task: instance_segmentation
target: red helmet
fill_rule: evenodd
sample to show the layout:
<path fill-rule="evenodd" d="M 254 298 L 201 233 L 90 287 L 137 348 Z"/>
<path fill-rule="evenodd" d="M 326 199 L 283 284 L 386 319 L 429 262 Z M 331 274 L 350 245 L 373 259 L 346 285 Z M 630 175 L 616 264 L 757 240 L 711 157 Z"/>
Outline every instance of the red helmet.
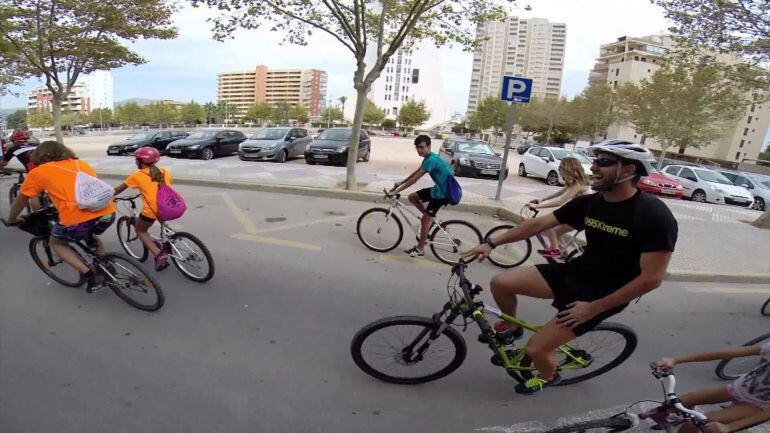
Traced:
<path fill-rule="evenodd" d="M 135 151 L 134 154 L 135 158 L 141 161 L 146 164 L 153 164 L 159 161 L 160 157 L 160 154 L 158 150 L 152 147 L 146 146 L 147 147 L 142 147 Z"/>
<path fill-rule="evenodd" d="M 20 142 L 28 142 L 30 137 L 30 135 L 28 131 L 24 130 L 16 130 L 11 136 L 11 141 L 15 143 Z"/>

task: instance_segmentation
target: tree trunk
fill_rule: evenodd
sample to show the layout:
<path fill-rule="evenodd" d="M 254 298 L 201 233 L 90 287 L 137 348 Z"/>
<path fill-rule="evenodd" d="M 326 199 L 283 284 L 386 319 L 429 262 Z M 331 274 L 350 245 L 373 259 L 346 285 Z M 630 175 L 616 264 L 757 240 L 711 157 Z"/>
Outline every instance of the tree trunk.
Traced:
<path fill-rule="evenodd" d="M 685 152 L 686 147 L 684 146 L 680 146 L 678 150 L 678 154 L 682 155 L 686 153 Z"/>
<path fill-rule="evenodd" d="M 762 215 L 755 220 L 751 225 L 758 228 L 766 229 L 770 229 L 770 211 L 765 211 Z"/>
<path fill-rule="evenodd" d="M 58 142 L 63 144 L 63 136 L 61 126 L 61 118 L 62 114 L 61 109 L 62 100 L 55 95 L 52 99 L 52 113 L 54 130 L 56 138 Z"/>
<path fill-rule="evenodd" d="M 368 86 L 363 83 L 355 85 L 357 94 L 355 111 L 352 128 L 352 132 L 349 144 L 347 167 L 346 190 L 356 190 L 357 188 L 355 167 L 358 157 L 358 147 L 365 103 L 366 101 Z"/>

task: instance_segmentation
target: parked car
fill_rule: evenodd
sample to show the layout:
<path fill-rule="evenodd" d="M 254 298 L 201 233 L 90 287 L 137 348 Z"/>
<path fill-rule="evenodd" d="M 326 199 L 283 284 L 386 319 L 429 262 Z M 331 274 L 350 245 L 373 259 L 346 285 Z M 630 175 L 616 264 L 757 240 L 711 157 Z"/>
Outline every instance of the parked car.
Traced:
<path fill-rule="evenodd" d="M 677 165 L 670 165 L 664 168 L 663 173 L 679 182 L 683 188 L 683 196 L 698 202 L 706 202 L 720 204 L 732 204 L 749 208 L 753 203 L 752 194 L 745 188 L 733 185 L 731 181 L 717 171 L 705 168 Z"/>
<path fill-rule="evenodd" d="M 133 135 L 120 142 L 110 145 L 107 149 L 107 155 L 120 155 L 131 154 L 140 147 L 150 146 L 159 150 L 161 154 L 165 153 L 167 146 L 172 142 L 187 137 L 187 133 L 183 131 L 169 130 L 164 130 L 160 131 L 144 131 Z"/>
<path fill-rule="evenodd" d="M 297 156 L 302 157 L 308 145 L 313 142 L 313 138 L 305 128 L 299 128 L 272 127 L 274 128 L 260 128 L 246 140 L 240 143 L 238 152 L 241 160 L 269 160 L 282 163 L 289 159 Z"/>
<path fill-rule="evenodd" d="M 347 165 L 348 145 L 352 132 L 352 128 L 342 127 L 336 127 L 324 130 L 307 148 L 304 154 L 306 163 L 311 165 L 318 163 L 326 164 Z M 369 162 L 371 150 L 371 141 L 365 131 L 361 130 L 359 138 L 359 146 L 357 158 L 365 162 Z"/>
<path fill-rule="evenodd" d="M 587 176 L 593 175 L 590 169 L 592 163 L 589 159 L 581 154 L 559 148 L 535 146 L 531 148 L 522 155 L 518 170 L 518 175 L 524 177 L 528 175 L 532 175 L 546 179 L 546 183 L 552 186 L 563 185 L 564 182 L 558 169 L 562 158 L 573 157 L 579 160 Z"/>
<path fill-rule="evenodd" d="M 504 160 L 485 142 L 465 139 L 458 140 L 450 139 L 444 143 L 439 152 L 439 156 L 449 163 L 457 176 L 482 177 L 490 177 L 498 178 Z M 503 178 L 507 178 L 507 170 Z"/>
<path fill-rule="evenodd" d="M 203 129 L 197 131 L 182 139 L 175 141 L 167 146 L 166 151 L 166 155 L 174 157 L 179 157 L 200 158 L 206 160 L 212 159 L 216 156 L 231 155 L 238 152 L 238 145 L 246 139 L 246 135 L 239 131 L 223 129 Z"/>
<path fill-rule="evenodd" d="M 730 180 L 735 185 L 746 188 L 752 195 L 754 200 L 751 206 L 751 209 L 762 211 L 766 211 L 766 205 L 770 200 L 770 176 L 766 176 L 758 174 L 742 172 L 731 170 L 718 169 L 717 171 Z"/>
<path fill-rule="evenodd" d="M 642 176 L 637 183 L 637 187 L 642 190 L 649 193 L 666 197 L 681 198 L 683 194 L 683 187 L 677 181 L 672 178 L 668 177 L 657 171 L 654 171 L 647 176 Z"/>
<path fill-rule="evenodd" d="M 517 147 L 516 150 L 519 155 L 522 155 L 535 145 L 534 144 L 525 142 Z"/>
<path fill-rule="evenodd" d="M 588 149 L 588 148 L 583 147 L 585 148 L 578 148 L 573 150 L 573 151 L 582 155 L 589 159 L 590 161 L 594 161 L 595 157 Z"/>

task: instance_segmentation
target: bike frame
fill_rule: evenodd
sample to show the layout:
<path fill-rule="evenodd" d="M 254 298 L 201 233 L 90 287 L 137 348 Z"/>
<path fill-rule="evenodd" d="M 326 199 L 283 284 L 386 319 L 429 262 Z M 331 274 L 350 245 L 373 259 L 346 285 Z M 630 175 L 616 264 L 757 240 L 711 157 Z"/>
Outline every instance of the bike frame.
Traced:
<path fill-rule="evenodd" d="M 416 237 L 419 237 L 420 233 L 412 223 L 408 215 L 417 220 L 418 228 L 421 216 L 399 201 L 399 196 L 391 196 L 385 191 L 386 197 L 390 205 L 389 207 L 388 218 L 394 213 L 394 209 L 399 213 Z M 436 242 L 426 239 L 426 243 L 429 244 L 440 245 L 457 249 L 459 247 L 454 242 L 449 234 L 442 226 L 442 221 L 437 217 L 433 217 L 433 222 L 446 238 L 450 239 L 451 243 Z"/>
<path fill-rule="evenodd" d="M 582 253 L 583 249 L 577 241 L 577 236 L 580 231 L 576 231 L 576 233 L 570 236 L 569 240 L 567 243 L 568 247 L 572 247 L 574 252 L 576 250 Z M 537 233 L 535 236 L 544 249 L 548 246 L 542 233 Z M 528 209 L 528 205 L 525 205 L 520 212 L 520 215 L 524 218 L 525 213 L 525 209 Z M 539 212 L 537 209 L 530 209 L 531 212 L 533 212 L 533 218 L 537 216 Z"/>
<path fill-rule="evenodd" d="M 168 251 L 167 254 L 177 260 L 180 261 L 186 262 L 187 260 L 182 254 L 180 250 L 174 244 L 170 242 L 170 238 L 174 236 L 176 233 L 166 222 L 157 220 L 160 225 L 160 237 L 150 234 L 152 238 L 164 244 L 170 245 L 172 251 Z M 138 217 L 136 200 L 141 196 L 137 195 L 132 197 L 116 198 L 117 201 L 129 202 L 129 209 L 125 215 L 129 217 L 131 223 L 135 226 L 136 220 Z"/>

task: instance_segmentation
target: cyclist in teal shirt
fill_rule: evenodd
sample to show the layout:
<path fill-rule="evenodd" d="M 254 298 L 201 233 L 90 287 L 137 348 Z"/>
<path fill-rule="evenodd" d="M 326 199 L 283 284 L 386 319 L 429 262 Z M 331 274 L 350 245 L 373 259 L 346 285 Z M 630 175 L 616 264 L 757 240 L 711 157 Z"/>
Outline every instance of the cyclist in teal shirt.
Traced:
<path fill-rule="evenodd" d="M 410 202 L 422 213 L 420 237 L 416 246 L 405 251 L 409 256 L 414 257 L 424 256 L 424 248 L 431 223 L 440 208 L 449 204 L 446 194 L 448 178 L 453 176 L 453 170 L 442 158 L 430 151 L 431 139 L 426 135 L 419 135 L 414 142 L 418 155 L 424 159 L 420 167 L 411 174 L 402 182 L 397 182 L 390 193 L 395 194 L 412 186 L 423 176 L 428 172 L 435 185 L 431 188 L 424 188 L 408 196 Z M 423 204 L 427 202 L 427 207 Z"/>

